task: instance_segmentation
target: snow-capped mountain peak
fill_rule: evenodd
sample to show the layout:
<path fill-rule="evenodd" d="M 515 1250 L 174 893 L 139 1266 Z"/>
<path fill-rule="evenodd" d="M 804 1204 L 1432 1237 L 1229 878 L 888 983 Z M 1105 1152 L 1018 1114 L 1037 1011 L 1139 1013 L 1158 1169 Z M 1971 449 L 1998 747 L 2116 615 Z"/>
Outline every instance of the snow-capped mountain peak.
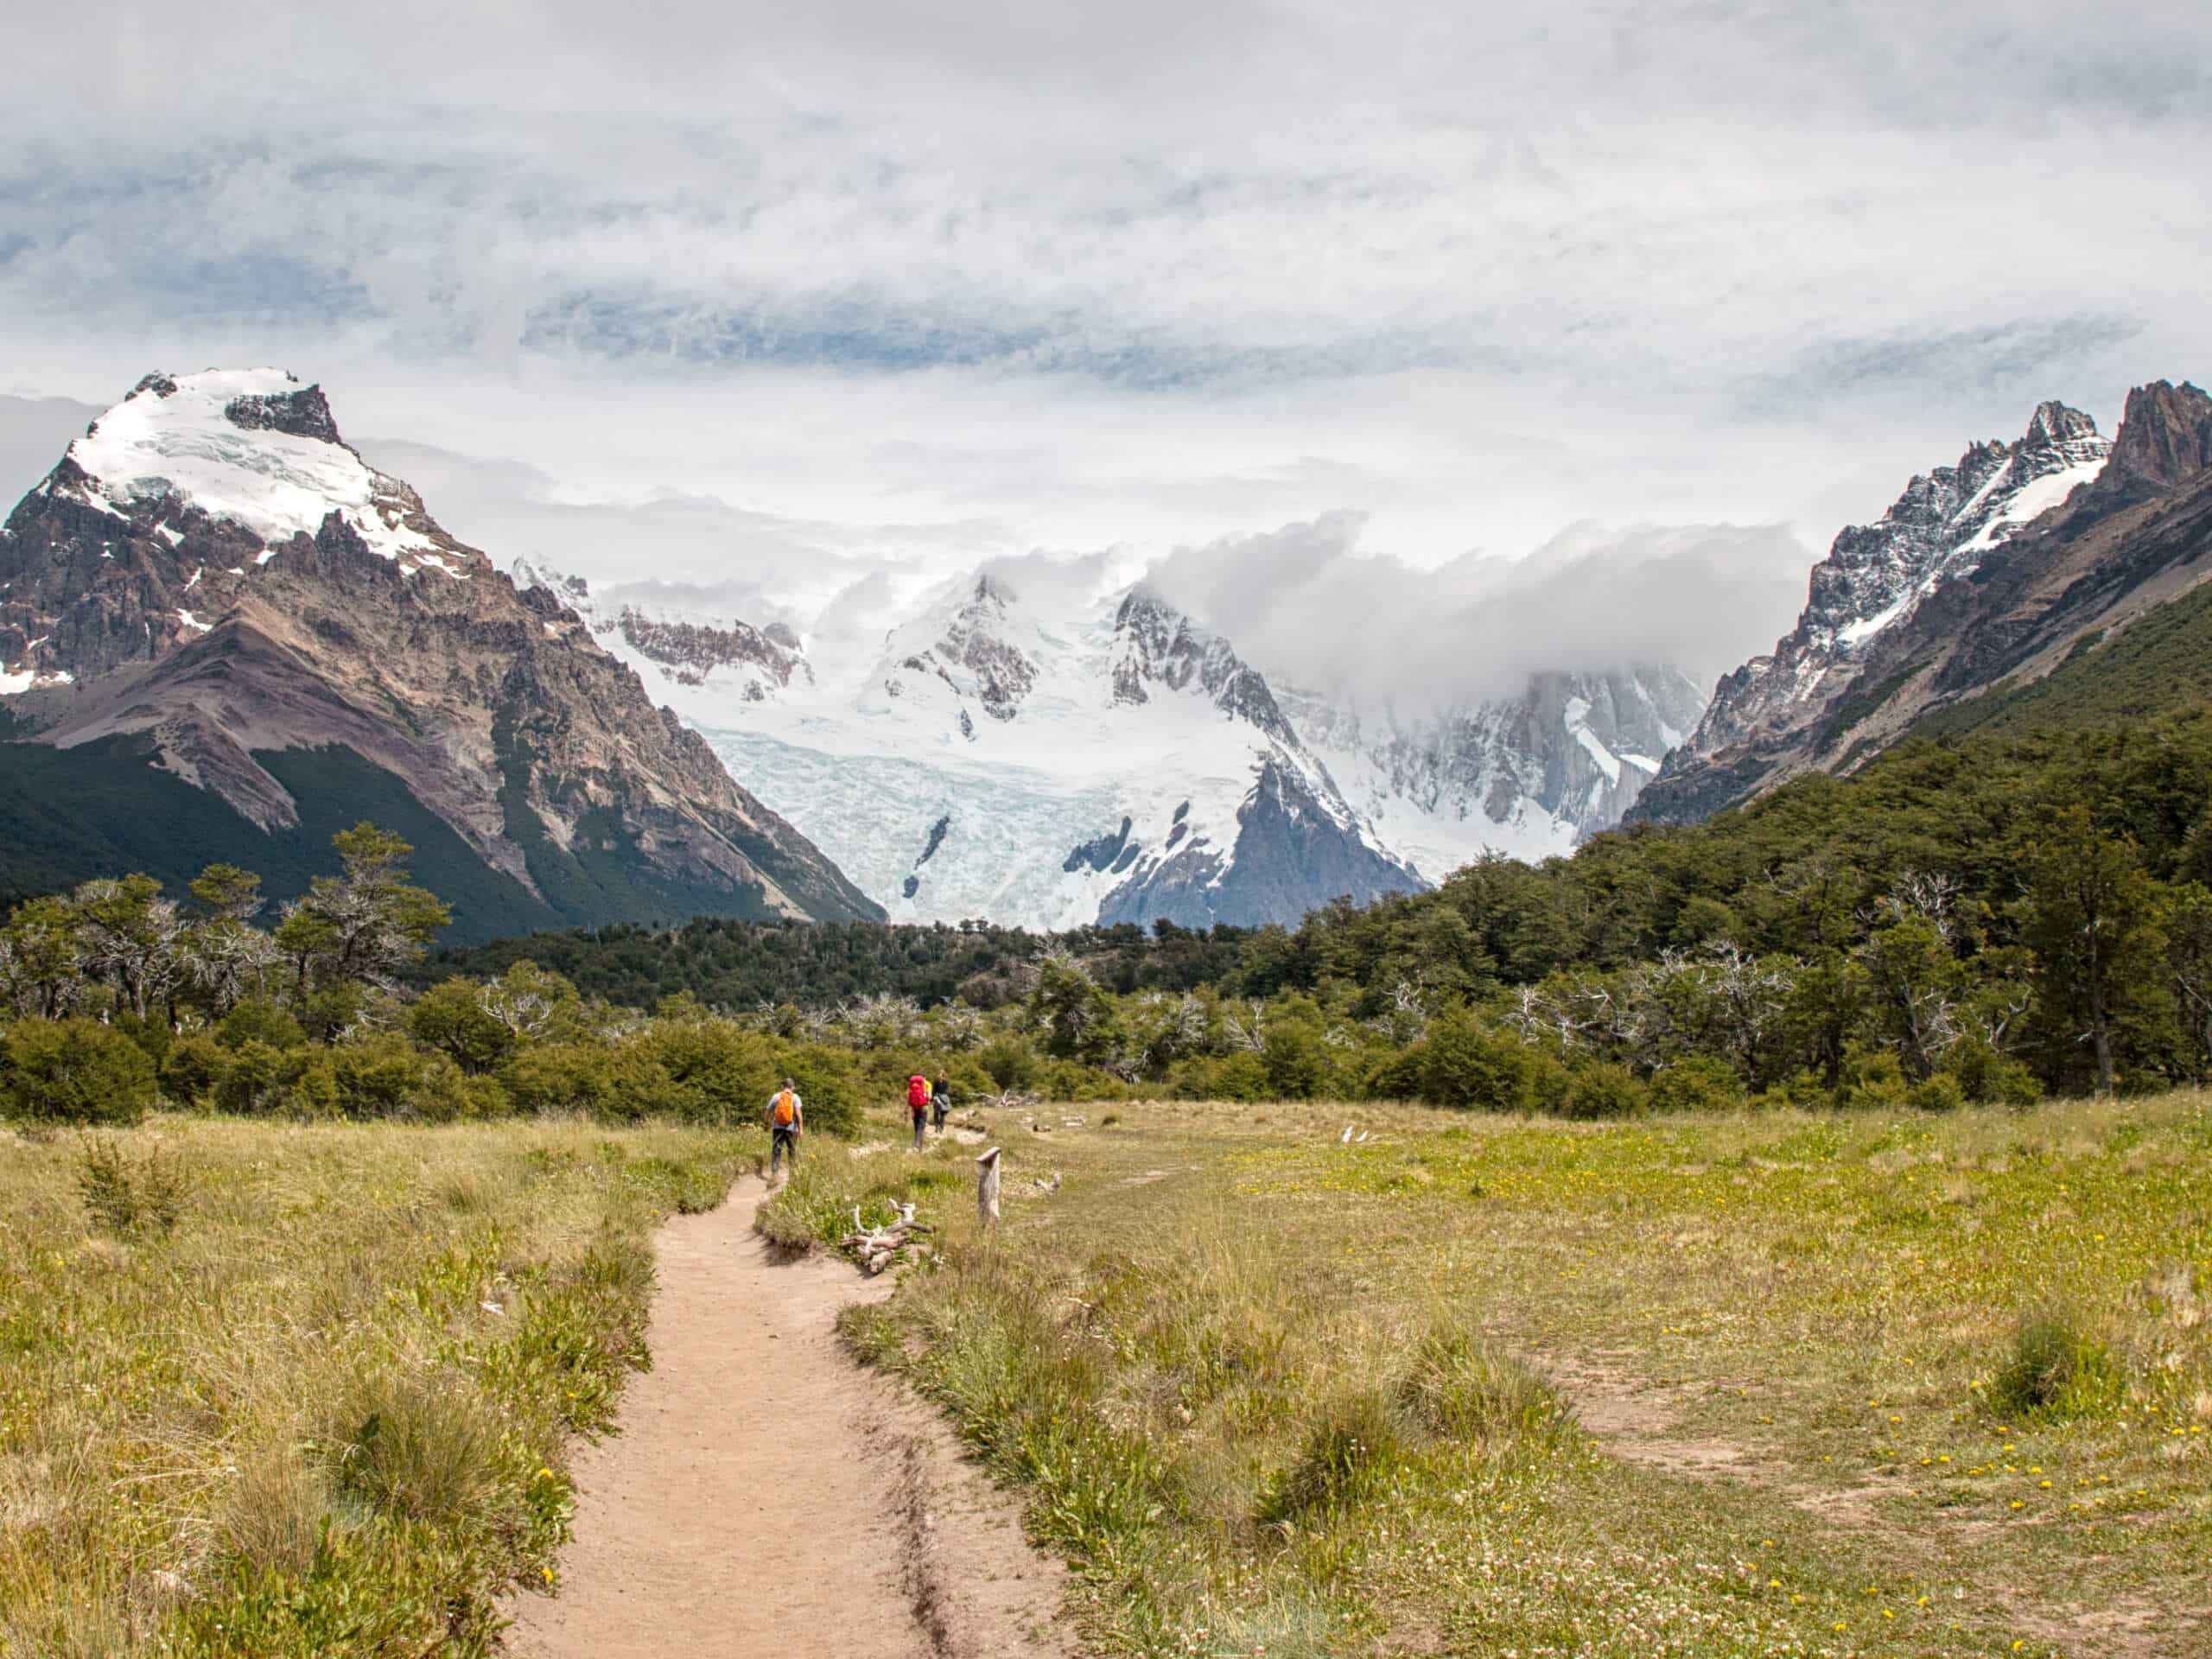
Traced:
<path fill-rule="evenodd" d="M 74 442 L 44 488 L 118 516 L 164 499 L 175 503 L 178 518 L 194 512 L 244 529 L 265 544 L 264 563 L 296 536 L 313 537 L 334 512 L 379 556 L 393 560 L 405 571 L 430 570 L 455 577 L 472 575 L 475 562 L 448 537 L 437 535 L 412 488 L 370 467 L 340 436 L 321 391 L 279 369 L 149 375 Z"/>
<path fill-rule="evenodd" d="M 2010 444 L 1990 441 L 1970 445 L 1955 463 L 1915 477 L 1878 522 L 1844 529 L 1810 575 L 1808 603 L 1796 627 L 1769 656 L 1756 658 L 1723 679 L 1685 754 L 1712 753 L 1823 702 L 1840 690 L 1873 639 L 1899 624 L 1942 584 L 1972 571 L 2021 531 L 2101 474 L 2113 449 L 2088 415 L 2052 400 L 2038 405 L 2023 437 Z"/>
<path fill-rule="evenodd" d="M 1278 741 L 1294 747 L 1299 741 L 1262 677 L 1242 661 L 1226 640 L 1201 627 L 1144 582 L 1125 592 L 1115 610 L 1110 677 L 1116 702 L 1141 703 L 1149 701 L 1155 687 L 1182 693 L 1195 686 L 1227 715 L 1247 721 Z"/>

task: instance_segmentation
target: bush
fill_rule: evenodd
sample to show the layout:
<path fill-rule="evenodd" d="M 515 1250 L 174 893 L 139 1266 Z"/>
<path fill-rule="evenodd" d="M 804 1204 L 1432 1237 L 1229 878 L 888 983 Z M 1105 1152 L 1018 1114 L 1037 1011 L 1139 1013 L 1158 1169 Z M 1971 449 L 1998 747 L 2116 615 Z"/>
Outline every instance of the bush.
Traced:
<path fill-rule="evenodd" d="M 118 1236 L 164 1236 L 172 1230 L 182 1211 L 190 1182 L 180 1159 L 156 1147 L 136 1161 L 127 1157 L 114 1139 L 92 1139 L 81 1152 L 79 1176 L 79 1192 L 95 1226 Z"/>
<path fill-rule="evenodd" d="M 1950 1112 L 1963 1109 L 1967 1103 L 1965 1092 L 1957 1077 L 1939 1071 L 1911 1088 L 1905 1097 L 1909 1106 L 1925 1112 Z"/>
<path fill-rule="evenodd" d="M 257 1041 L 279 1051 L 298 1048 L 307 1042 L 307 1033 L 297 1019 L 271 999 L 257 997 L 244 999 L 233 1006 L 214 1027 L 215 1039 L 226 1049 L 238 1050 L 249 1041 Z"/>
<path fill-rule="evenodd" d="M 1034 1087 L 1038 1066 L 1037 1057 L 1027 1044 L 1011 1039 L 999 1039 L 984 1046 L 976 1058 L 1001 1090 L 1027 1090 Z"/>
<path fill-rule="evenodd" d="M 1985 1396 L 1988 1408 L 2003 1415 L 2057 1421 L 2101 1414 L 2120 1405 L 2125 1392 L 2125 1374 L 2105 1344 L 2083 1332 L 2071 1316 L 2061 1311 L 2044 1311 L 2024 1318 L 2005 1357 Z"/>
<path fill-rule="evenodd" d="M 1887 1051 L 1859 1052 L 1853 1052 L 1846 1063 L 1837 1103 L 1852 1109 L 1892 1110 L 1905 1105 L 1910 1089 L 1897 1054 Z"/>
<path fill-rule="evenodd" d="M 1620 1118 L 1641 1115 L 1649 1105 L 1650 1090 L 1625 1066 L 1605 1062 L 1592 1062 L 1577 1068 L 1563 1112 L 1571 1118 L 1588 1120 Z"/>
<path fill-rule="evenodd" d="M 72 1018 L 60 1020 L 28 1020 L 10 1029 L 0 1043 L 0 1099 L 10 1116 L 35 1122 L 126 1124 L 138 1122 L 156 1102 L 155 1065 L 143 1049 L 128 1037 L 94 1020 Z"/>
<path fill-rule="evenodd" d="M 445 1054 L 473 1075 L 493 1070 L 514 1047 L 515 1039 L 508 1027 L 485 1011 L 478 982 L 464 977 L 442 982 L 424 992 L 409 1012 L 409 1029 L 416 1043 Z"/>
<path fill-rule="evenodd" d="M 398 1033 L 382 1031 L 333 1047 L 328 1053 L 335 1080 L 339 1109 L 346 1116 L 359 1119 L 392 1118 L 410 1114 L 429 1061 Z"/>
<path fill-rule="evenodd" d="M 218 1090 L 229 1069 L 230 1053 L 208 1033 L 196 1032 L 181 1034 L 171 1043 L 157 1070 L 161 1093 L 175 1108 L 211 1108 L 215 1103 Z"/>
<path fill-rule="evenodd" d="M 730 1021 L 709 1017 L 661 1018 L 634 1046 L 664 1073 L 667 1081 L 664 1109 L 689 1122 L 728 1125 L 758 1122 L 762 1104 L 779 1082 L 765 1039 Z"/>
<path fill-rule="evenodd" d="M 287 1081 L 288 1065 L 286 1055 L 270 1044 L 250 1037 L 239 1043 L 215 1087 L 215 1101 L 220 1110 L 240 1115 L 257 1115 L 273 1109 L 279 1102 L 281 1087 Z"/>
<path fill-rule="evenodd" d="M 1515 1037 L 1487 1029 L 1470 1010 L 1457 1007 L 1434 1020 L 1426 1042 L 1421 1083 L 1421 1097 L 1438 1105 L 1504 1111 L 1525 1111 L 1532 1105 L 1533 1053 Z"/>
<path fill-rule="evenodd" d="M 1745 1104 L 1745 1090 L 1732 1067 L 1711 1057 L 1694 1055 L 1683 1058 L 1660 1070 L 1651 1080 L 1648 1098 L 1653 1110 L 1673 1113 L 1713 1112 L 1731 1109 Z"/>
<path fill-rule="evenodd" d="M 1980 1039 L 1970 1039 L 1959 1044 L 1947 1058 L 1947 1071 L 1955 1077 L 1967 1099 L 1975 1103 L 2003 1103 L 2020 1107 L 2033 1106 L 2041 1097 L 2043 1087 L 2032 1071 L 2020 1061 L 1998 1053 Z"/>

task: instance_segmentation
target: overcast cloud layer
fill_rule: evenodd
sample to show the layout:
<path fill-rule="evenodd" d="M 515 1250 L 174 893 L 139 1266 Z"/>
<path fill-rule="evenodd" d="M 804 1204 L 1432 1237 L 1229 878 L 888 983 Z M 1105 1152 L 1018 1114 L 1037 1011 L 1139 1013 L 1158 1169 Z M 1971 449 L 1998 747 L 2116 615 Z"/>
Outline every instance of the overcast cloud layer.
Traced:
<path fill-rule="evenodd" d="M 1586 5 L 1203 3 L 578 3 L 127 6 L 96 1 L 10 19 L 10 103 L 0 119 L 0 391 L 109 403 L 149 367 L 277 360 L 330 388 L 342 426 L 419 484 L 452 527 L 503 556 L 536 551 L 601 578 L 650 576 L 772 607 L 893 602 L 931 572 L 1027 550 L 1159 557 L 1243 567 L 1259 585 L 1221 614 L 1290 652 L 1352 601 L 1398 596 L 1432 624 L 1440 589 L 1576 529 L 1579 574 L 1516 576 L 1505 591 L 1581 603 L 1533 653 L 1664 645 L 1701 673 L 1773 637 L 1775 587 L 1799 594 L 1810 551 L 1974 437 L 2017 435 L 2039 397 L 2063 396 L 2110 423 L 2130 383 L 2206 372 L 2210 13 L 2174 0 L 2099 10 L 2047 0 Z M 1529 644 L 1535 606 L 1516 601 L 1506 635 Z M 1489 656 L 1441 640 L 1436 671 Z"/>

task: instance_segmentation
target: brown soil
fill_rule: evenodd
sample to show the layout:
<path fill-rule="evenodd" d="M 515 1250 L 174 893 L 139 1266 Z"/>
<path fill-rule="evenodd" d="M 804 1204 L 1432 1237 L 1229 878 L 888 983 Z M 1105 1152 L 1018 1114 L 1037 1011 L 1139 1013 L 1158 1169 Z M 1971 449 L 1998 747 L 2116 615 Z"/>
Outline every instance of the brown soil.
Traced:
<path fill-rule="evenodd" d="M 860 1370 L 839 1347 L 832 1326 L 842 1306 L 889 1294 L 889 1283 L 860 1280 L 845 1262 L 818 1255 L 779 1263 L 750 1227 L 766 1188 L 748 1178 L 719 1211 L 671 1221 L 658 1238 L 660 1286 L 649 1334 L 654 1369 L 633 1379 L 624 1399 L 622 1433 L 581 1452 L 574 1541 L 563 1555 L 558 1594 L 518 1596 L 506 1649 L 519 1659 L 620 1659 L 682 1653 L 686 1658 L 991 1659 L 1077 1653 L 1065 1627 L 1063 1571 L 1025 1542 L 1015 1504 L 963 1459 L 942 1421 L 896 1383 Z"/>

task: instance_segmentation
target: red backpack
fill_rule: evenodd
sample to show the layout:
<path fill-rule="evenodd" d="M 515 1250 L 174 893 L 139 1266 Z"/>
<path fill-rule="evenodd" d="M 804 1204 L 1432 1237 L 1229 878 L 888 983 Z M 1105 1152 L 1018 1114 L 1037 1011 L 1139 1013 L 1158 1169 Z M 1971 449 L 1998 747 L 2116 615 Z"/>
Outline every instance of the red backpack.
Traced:
<path fill-rule="evenodd" d="M 910 1077 L 908 1087 L 908 1103 L 912 1112 L 920 1113 L 926 1109 L 931 1097 L 931 1085 L 925 1077 L 917 1075 Z"/>

